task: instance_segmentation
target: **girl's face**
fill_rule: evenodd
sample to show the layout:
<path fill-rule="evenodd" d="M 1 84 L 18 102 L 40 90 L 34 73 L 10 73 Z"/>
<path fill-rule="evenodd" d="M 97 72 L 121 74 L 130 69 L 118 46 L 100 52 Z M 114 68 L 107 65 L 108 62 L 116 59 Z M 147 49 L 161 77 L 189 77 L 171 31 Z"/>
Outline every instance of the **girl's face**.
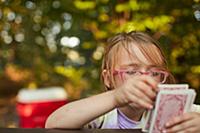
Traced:
<path fill-rule="evenodd" d="M 121 48 L 117 54 L 115 58 L 117 59 L 115 66 L 114 64 L 114 69 L 112 73 L 113 74 L 114 82 L 114 88 L 121 85 L 124 81 L 133 76 L 148 75 L 152 77 L 155 80 L 159 82 L 163 82 L 166 80 L 167 74 L 165 71 L 161 70 L 161 67 L 157 66 L 159 65 L 154 64 L 147 59 L 137 45 L 133 45 L 131 50 L 130 51 L 135 54 L 133 54 L 129 53 L 125 48 Z"/>

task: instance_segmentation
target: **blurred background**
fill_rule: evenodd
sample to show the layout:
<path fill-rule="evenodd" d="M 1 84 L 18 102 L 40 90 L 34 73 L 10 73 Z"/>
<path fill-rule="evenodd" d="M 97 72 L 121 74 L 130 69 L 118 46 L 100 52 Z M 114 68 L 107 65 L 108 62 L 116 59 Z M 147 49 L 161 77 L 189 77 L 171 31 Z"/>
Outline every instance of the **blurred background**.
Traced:
<path fill-rule="evenodd" d="M 117 0 L 60 0 L 0 0 L 0 127 L 19 127 L 19 117 L 16 111 L 15 105 L 17 104 L 17 95 L 22 88 L 29 90 L 36 90 L 51 87 L 62 87 L 68 95 L 67 100 L 70 101 L 96 94 L 100 92 L 104 91 L 100 81 L 100 66 L 105 44 L 107 38 L 119 32 L 126 32 L 134 30 L 147 32 L 159 41 L 167 57 L 170 69 L 179 83 L 188 83 L 190 87 L 195 89 L 197 93 L 196 104 L 200 104 L 200 0 Z"/>

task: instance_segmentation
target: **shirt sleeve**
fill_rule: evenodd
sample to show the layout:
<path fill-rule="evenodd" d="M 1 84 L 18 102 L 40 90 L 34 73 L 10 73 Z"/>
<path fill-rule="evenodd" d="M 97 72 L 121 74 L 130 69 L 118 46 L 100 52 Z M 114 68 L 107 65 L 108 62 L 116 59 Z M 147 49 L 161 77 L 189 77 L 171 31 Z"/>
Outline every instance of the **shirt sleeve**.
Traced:
<path fill-rule="evenodd" d="M 102 126 L 105 119 L 105 116 L 104 115 L 100 117 L 95 119 L 95 120 L 92 121 L 85 125 L 84 128 L 93 129 L 100 129 Z"/>

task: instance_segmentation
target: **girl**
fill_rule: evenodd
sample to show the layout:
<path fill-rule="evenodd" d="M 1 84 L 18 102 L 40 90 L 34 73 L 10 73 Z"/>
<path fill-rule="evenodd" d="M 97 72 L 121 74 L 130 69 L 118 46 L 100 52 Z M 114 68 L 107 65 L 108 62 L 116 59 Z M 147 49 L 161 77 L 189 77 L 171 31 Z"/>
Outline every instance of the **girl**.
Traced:
<path fill-rule="evenodd" d="M 103 82 L 107 91 L 98 95 L 94 96 L 70 103 L 60 108 L 50 115 L 46 123 L 46 128 L 81 128 L 85 127 L 92 128 L 113 128 L 118 129 L 137 128 L 141 128 L 141 119 L 143 112 L 147 109 L 151 109 L 153 106 L 157 91 L 157 85 L 160 83 L 175 83 L 174 78 L 168 70 L 166 60 L 157 42 L 148 35 L 144 33 L 140 32 L 132 32 L 128 33 L 122 33 L 117 35 L 113 37 L 108 40 L 108 46 L 105 52 L 102 65 L 102 72 L 101 74 Z"/>

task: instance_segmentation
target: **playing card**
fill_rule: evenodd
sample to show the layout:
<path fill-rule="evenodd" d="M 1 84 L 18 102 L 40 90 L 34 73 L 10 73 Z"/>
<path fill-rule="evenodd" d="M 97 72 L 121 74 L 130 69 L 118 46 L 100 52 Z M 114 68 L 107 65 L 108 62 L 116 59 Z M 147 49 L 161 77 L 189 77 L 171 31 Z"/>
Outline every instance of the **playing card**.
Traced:
<path fill-rule="evenodd" d="M 191 94 L 189 101 L 187 109 L 188 111 L 192 111 L 192 106 L 194 102 L 196 95 L 196 93 L 194 89 L 189 89 L 191 90 L 190 93 L 191 93 L 190 96 Z"/>
<path fill-rule="evenodd" d="M 158 85 L 159 91 L 166 90 L 187 90 L 188 88 L 188 84 L 160 84 Z M 149 130 L 152 119 L 152 116 L 154 115 L 152 115 L 155 109 L 154 107 L 152 110 L 150 110 L 146 111 L 144 116 L 142 117 L 144 117 L 142 122 L 143 124 L 142 131 L 144 132 L 148 132 Z"/>
<path fill-rule="evenodd" d="M 143 126 L 142 131 L 144 132 L 148 132 L 149 130 L 152 118 L 152 115 L 154 111 L 154 109 L 150 110 L 149 110 L 145 112 L 146 114 L 146 116 L 143 121 Z"/>
<path fill-rule="evenodd" d="M 176 90 L 163 90 L 161 91 L 160 91 L 157 97 L 155 108 L 155 110 L 152 115 L 153 115 L 152 117 L 150 129 L 150 133 L 161 133 L 165 128 L 164 126 L 168 120 L 169 121 L 172 118 L 176 116 L 178 116 L 188 111 L 188 108 L 192 94 L 191 90 L 180 90 L 182 91 Z"/>
<path fill-rule="evenodd" d="M 159 90 L 182 90 L 183 89 L 184 90 L 189 88 L 188 85 L 189 84 L 159 84 L 158 86 Z"/>

